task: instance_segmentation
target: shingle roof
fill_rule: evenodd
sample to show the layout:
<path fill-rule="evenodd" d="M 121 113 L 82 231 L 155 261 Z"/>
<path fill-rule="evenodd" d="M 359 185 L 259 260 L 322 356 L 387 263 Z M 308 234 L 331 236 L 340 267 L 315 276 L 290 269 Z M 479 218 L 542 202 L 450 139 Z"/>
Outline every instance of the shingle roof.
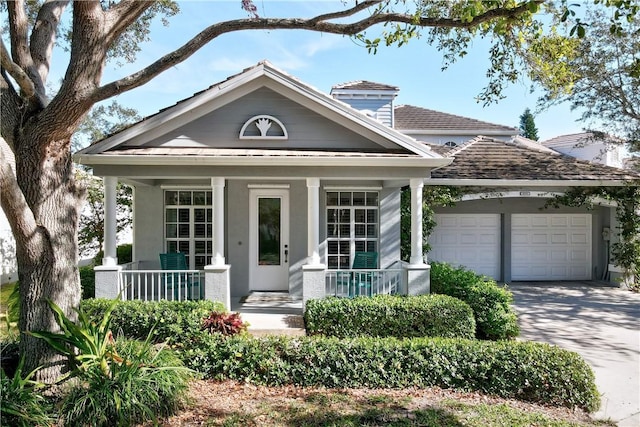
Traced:
<path fill-rule="evenodd" d="M 502 180 L 533 180 L 614 181 L 630 181 L 640 179 L 640 173 L 606 166 L 576 159 L 567 155 L 547 153 L 487 137 L 479 136 L 462 145 L 451 150 L 445 155 L 455 157 L 453 163 L 449 165 L 433 171 L 431 175 L 431 179 L 479 179 Z"/>
<path fill-rule="evenodd" d="M 518 130 L 515 128 L 487 122 L 433 110 L 409 105 L 399 105 L 394 109 L 395 119 L 395 128 L 401 130 L 463 130 L 476 131 L 480 130 L 489 131 L 496 131 L 517 134 Z"/>
<path fill-rule="evenodd" d="M 385 84 L 362 80 L 358 80 L 360 81 L 355 81 L 339 84 L 332 86 L 332 90 L 370 90 L 393 91 L 399 91 L 399 87 Z"/>
<path fill-rule="evenodd" d="M 583 132 L 581 133 L 562 135 L 546 140 L 541 142 L 541 144 L 548 147 L 563 146 L 576 146 L 583 145 L 587 143 L 592 142 L 594 137 L 592 133 L 588 132 Z"/>

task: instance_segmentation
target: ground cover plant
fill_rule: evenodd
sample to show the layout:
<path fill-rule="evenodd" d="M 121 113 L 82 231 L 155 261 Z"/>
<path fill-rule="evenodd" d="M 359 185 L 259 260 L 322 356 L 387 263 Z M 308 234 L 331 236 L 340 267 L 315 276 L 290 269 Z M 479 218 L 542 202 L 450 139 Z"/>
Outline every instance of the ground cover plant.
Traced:
<path fill-rule="evenodd" d="M 51 403 L 42 395 L 40 390 L 45 386 L 33 380 L 34 371 L 27 373 L 23 372 L 23 359 L 21 359 L 14 372 L 8 375 L 4 369 L 0 370 L 0 395 L 2 399 L 2 404 L 0 407 L 0 419 L 3 425 L 18 427 L 26 427 L 52 424 L 53 420 L 51 413 Z"/>
<path fill-rule="evenodd" d="M 473 312 L 469 305 L 458 299 L 444 295 L 403 296 L 379 295 L 372 297 L 340 298 L 333 297 L 308 301 L 305 307 L 304 317 L 307 334 L 331 336 L 341 338 L 362 336 L 407 338 L 414 337 L 425 337 L 474 338 L 476 328 Z"/>
<path fill-rule="evenodd" d="M 500 286 L 492 279 L 477 274 L 462 267 L 454 267 L 447 263 L 431 262 L 431 293 L 448 295 L 460 299 L 468 304 L 473 310 L 476 322 L 476 338 L 495 340 L 516 338 L 519 333 L 516 313 L 512 306 L 513 302 L 513 296 L 509 290 Z"/>
<path fill-rule="evenodd" d="M 181 360 L 172 349 L 154 346 L 151 341 L 152 330 L 145 341 L 141 341 L 122 337 L 116 340 L 111 332 L 111 316 L 120 302 L 114 299 L 105 307 L 100 318 L 93 320 L 82 307 L 76 310 L 77 321 L 70 320 L 54 302 L 48 301 L 61 332 L 29 331 L 29 335 L 43 340 L 69 361 L 69 371 L 58 380 L 60 384 L 58 421 L 66 426 L 128 426 L 147 421 L 157 422 L 158 417 L 169 416 L 182 407 L 192 371 L 182 366 Z"/>

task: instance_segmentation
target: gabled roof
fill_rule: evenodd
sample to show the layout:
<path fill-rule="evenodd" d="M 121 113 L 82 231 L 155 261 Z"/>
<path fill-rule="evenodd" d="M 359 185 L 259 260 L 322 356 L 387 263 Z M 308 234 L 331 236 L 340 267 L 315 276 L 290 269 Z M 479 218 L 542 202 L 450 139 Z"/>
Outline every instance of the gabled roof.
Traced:
<path fill-rule="evenodd" d="M 460 146 L 456 147 L 445 154 L 454 157 L 454 163 L 432 171 L 430 184 L 464 185 L 501 184 L 510 182 L 522 185 L 525 181 L 531 184 L 587 186 L 594 185 L 618 185 L 640 179 L 640 174 L 576 159 L 559 153 L 549 153 L 483 136 L 479 136 Z"/>
<path fill-rule="evenodd" d="M 400 105 L 395 107 L 395 128 L 405 133 L 428 133 L 467 134 L 472 133 L 476 135 L 517 135 L 519 129 L 502 125 L 482 121 L 465 117 L 442 112 L 409 105 Z"/>
<path fill-rule="evenodd" d="M 411 154 L 420 158 L 433 160 L 433 167 L 448 163 L 448 159 L 443 159 L 427 147 L 408 136 L 370 118 L 346 104 L 308 85 L 278 69 L 267 61 L 261 61 L 256 65 L 228 78 L 145 119 L 80 151 L 75 157 L 82 163 L 96 162 L 94 155 L 117 149 L 135 140 L 135 146 L 141 146 L 146 142 L 169 132 L 244 96 L 249 91 L 259 87 L 267 87 L 295 100 L 311 110 L 361 135 L 365 135 L 388 150 L 405 150 Z"/>
<path fill-rule="evenodd" d="M 362 80 L 333 85 L 332 90 L 348 90 L 371 91 L 394 91 L 396 92 L 400 90 L 399 87 L 386 84 L 379 83 L 368 81 Z"/>

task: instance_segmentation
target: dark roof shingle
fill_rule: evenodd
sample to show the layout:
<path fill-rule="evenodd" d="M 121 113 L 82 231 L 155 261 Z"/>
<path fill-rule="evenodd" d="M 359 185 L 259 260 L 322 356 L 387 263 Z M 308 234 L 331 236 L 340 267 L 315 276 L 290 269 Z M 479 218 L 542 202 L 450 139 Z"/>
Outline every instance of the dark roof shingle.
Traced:
<path fill-rule="evenodd" d="M 399 130 L 463 130 L 476 131 L 480 130 L 489 131 L 496 131 L 514 134 L 519 133 L 516 128 L 506 126 L 482 121 L 465 117 L 442 112 L 409 105 L 399 105 L 394 109 L 395 119 L 395 123 L 394 127 Z"/>
<path fill-rule="evenodd" d="M 389 91 L 399 91 L 399 87 L 386 84 L 379 83 L 368 81 L 362 80 L 358 80 L 360 81 L 355 81 L 339 84 L 332 86 L 332 90 L 360 90 Z"/>
<path fill-rule="evenodd" d="M 607 181 L 630 181 L 640 179 L 640 174 L 635 172 L 602 165 L 576 159 L 572 157 L 560 154 L 551 154 L 486 137 L 480 136 L 460 146 L 454 148 L 444 155 L 454 157 L 453 163 L 449 165 L 433 171 L 431 175 L 431 179 L 472 179 L 495 180 L 538 180 Z"/>

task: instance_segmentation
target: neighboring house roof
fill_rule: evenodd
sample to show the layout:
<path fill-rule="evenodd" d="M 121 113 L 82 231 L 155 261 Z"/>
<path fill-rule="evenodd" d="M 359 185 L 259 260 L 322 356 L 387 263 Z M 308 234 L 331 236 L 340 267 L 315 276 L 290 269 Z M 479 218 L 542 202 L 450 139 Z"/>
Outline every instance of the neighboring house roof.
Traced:
<path fill-rule="evenodd" d="M 486 135 L 517 135 L 519 129 L 502 125 L 491 123 L 456 115 L 428 109 L 409 105 L 400 105 L 395 107 L 395 128 L 405 133 L 423 133 L 468 134 L 470 133 Z"/>
<path fill-rule="evenodd" d="M 582 132 L 573 134 L 561 135 L 541 142 L 541 144 L 547 147 L 579 147 L 588 144 L 596 142 L 605 142 L 603 141 L 594 139 L 594 135 L 590 132 Z"/>
<path fill-rule="evenodd" d="M 276 68 L 267 61 L 261 61 L 256 65 L 224 80 L 145 119 L 78 152 L 75 157 L 80 163 L 91 164 L 97 162 L 96 155 L 126 155 L 135 153 L 121 148 L 141 148 L 147 143 L 160 135 L 164 135 L 214 111 L 218 108 L 241 98 L 251 89 L 267 87 L 303 105 L 310 110 L 380 145 L 380 151 L 392 153 L 402 152 L 425 161 L 424 165 L 436 167 L 448 163 L 451 159 L 445 159 L 414 139 L 369 117 L 346 104 L 327 95 Z M 184 148 L 194 148 L 183 145 L 179 147 L 164 147 L 165 151 L 160 151 L 166 156 L 185 156 Z M 189 156 L 217 156 L 213 151 L 200 151 L 198 155 L 190 152 Z M 266 154 L 255 151 L 251 154 L 237 154 L 248 158 L 256 158 Z M 365 155 L 352 155 L 351 158 L 370 157 L 370 152 Z M 313 156 L 310 152 L 296 156 Z M 296 157 L 280 152 L 285 157 Z M 137 155 L 149 153 L 137 151 Z M 271 152 L 270 158 L 277 152 Z M 332 157 L 341 157 L 336 154 Z"/>
<path fill-rule="evenodd" d="M 386 84 L 379 83 L 368 81 L 362 80 L 357 81 L 348 82 L 332 86 L 332 90 L 355 90 L 364 91 L 362 90 L 371 91 L 400 91 L 399 87 Z"/>
<path fill-rule="evenodd" d="M 465 185 L 486 184 L 490 181 L 501 183 L 509 181 L 520 183 L 527 181 L 533 184 L 540 183 L 575 185 L 602 185 L 606 184 L 617 185 L 640 179 L 640 174 L 576 159 L 559 153 L 549 153 L 483 136 L 479 136 L 460 146 L 456 147 L 445 154 L 454 157 L 453 163 L 433 171 L 431 175 L 431 184 Z"/>

